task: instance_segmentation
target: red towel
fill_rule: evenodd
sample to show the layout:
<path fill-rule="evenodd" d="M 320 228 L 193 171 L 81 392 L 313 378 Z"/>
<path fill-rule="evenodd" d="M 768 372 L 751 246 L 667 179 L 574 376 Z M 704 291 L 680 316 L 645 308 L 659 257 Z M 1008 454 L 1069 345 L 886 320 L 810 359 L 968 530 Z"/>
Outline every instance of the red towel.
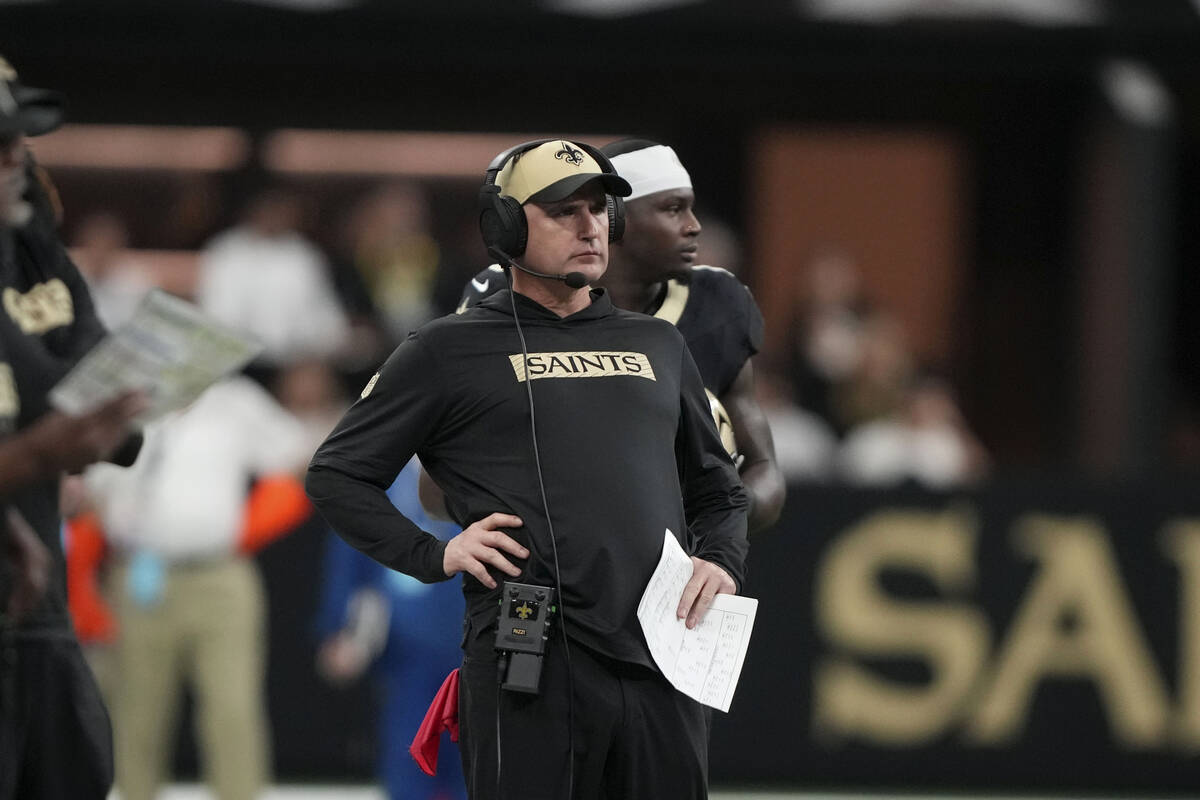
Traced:
<path fill-rule="evenodd" d="M 440 735 L 443 730 L 449 731 L 452 742 L 457 742 L 459 737 L 458 702 L 459 668 L 449 673 L 431 703 L 409 749 L 412 756 L 423 771 L 431 777 L 436 774 Z"/>

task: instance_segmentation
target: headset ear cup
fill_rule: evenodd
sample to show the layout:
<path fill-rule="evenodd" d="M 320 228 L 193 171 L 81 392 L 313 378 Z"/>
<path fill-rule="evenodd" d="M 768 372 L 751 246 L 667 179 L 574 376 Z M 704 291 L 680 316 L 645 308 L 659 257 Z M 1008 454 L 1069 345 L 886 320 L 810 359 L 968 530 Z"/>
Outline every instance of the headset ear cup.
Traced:
<path fill-rule="evenodd" d="M 501 249 L 513 256 L 523 255 L 527 246 L 528 230 L 527 220 L 523 207 L 513 197 L 500 196 L 498 205 L 503 222 L 505 234 L 504 244 L 499 245 Z"/>
<path fill-rule="evenodd" d="M 509 242 L 510 248 L 508 252 L 511 255 L 523 255 L 529 239 L 529 222 L 524 215 L 524 210 L 514 197 L 501 197 L 499 203 L 503 203 L 509 217 L 508 227 L 511 238 Z"/>
<path fill-rule="evenodd" d="M 479 220 L 479 225 L 481 236 L 486 247 L 500 246 L 500 242 L 504 237 L 503 223 L 498 210 L 499 190 L 494 184 L 485 184 L 480 191 L 478 200 Z"/>
<path fill-rule="evenodd" d="M 612 195 L 606 195 L 607 201 L 606 200 L 609 220 L 609 243 L 615 243 L 622 239 L 625 227 L 625 206 L 623 198 Z"/>
<path fill-rule="evenodd" d="M 493 184 L 487 184 L 481 189 L 479 205 L 480 209 L 479 224 L 482 238 L 486 247 L 496 247 L 512 256 L 518 256 L 524 253 L 528 234 L 527 223 L 523 208 L 513 197 L 500 196 L 498 187 Z"/>

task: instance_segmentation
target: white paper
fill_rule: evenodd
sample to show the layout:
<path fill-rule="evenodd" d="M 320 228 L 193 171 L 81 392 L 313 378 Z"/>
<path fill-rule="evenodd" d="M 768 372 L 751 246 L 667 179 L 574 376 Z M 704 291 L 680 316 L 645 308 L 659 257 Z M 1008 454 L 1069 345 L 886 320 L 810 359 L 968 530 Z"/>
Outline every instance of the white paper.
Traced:
<path fill-rule="evenodd" d="M 188 405 L 215 381 L 245 365 L 261 350 L 261 346 L 250 338 L 213 320 L 189 302 L 154 289 L 145 296 L 130 319 L 101 340 L 51 391 L 49 399 L 55 407 L 69 414 L 84 414 L 127 390 L 140 389 L 148 394 L 149 406 L 136 420 L 141 424 Z"/>
<path fill-rule="evenodd" d="M 740 675 L 752 631 L 758 604 L 757 599 L 719 593 L 698 625 L 690 631 L 676 613 L 680 598 L 693 570 L 691 559 L 684 551 L 671 531 L 667 529 L 660 561 L 645 590 L 639 604 L 637 615 L 653 658 L 662 672 L 676 689 L 706 705 L 728 712 Z"/>

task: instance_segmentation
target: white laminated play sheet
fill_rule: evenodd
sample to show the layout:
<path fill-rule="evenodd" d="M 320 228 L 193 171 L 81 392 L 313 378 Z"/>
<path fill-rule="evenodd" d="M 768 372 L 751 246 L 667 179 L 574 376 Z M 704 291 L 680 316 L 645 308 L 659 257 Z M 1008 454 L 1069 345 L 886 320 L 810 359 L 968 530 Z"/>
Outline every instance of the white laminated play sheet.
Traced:
<path fill-rule="evenodd" d="M 758 604 L 757 599 L 719 593 L 698 625 L 690 631 L 676 613 L 679 601 L 693 570 L 691 559 L 684 551 L 671 531 L 667 529 L 660 561 L 645 590 L 639 604 L 637 615 L 655 663 L 676 689 L 706 705 L 728 712 L 738 681 L 750 639 Z"/>
<path fill-rule="evenodd" d="M 128 390 L 139 389 L 148 393 L 149 405 L 136 421 L 144 423 L 191 403 L 216 380 L 242 367 L 257 355 L 262 347 L 249 337 L 214 321 L 192 304 L 159 290 L 153 290 L 143 298 L 132 317 L 99 342 L 50 392 L 50 401 L 55 407 L 69 414 L 82 414 Z"/>

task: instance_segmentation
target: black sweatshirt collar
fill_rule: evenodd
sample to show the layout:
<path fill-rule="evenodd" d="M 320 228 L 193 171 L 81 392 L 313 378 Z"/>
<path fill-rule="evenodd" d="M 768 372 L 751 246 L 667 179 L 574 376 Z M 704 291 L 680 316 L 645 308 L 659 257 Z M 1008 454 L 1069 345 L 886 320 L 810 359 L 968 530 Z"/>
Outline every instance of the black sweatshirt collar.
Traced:
<path fill-rule="evenodd" d="M 590 289 L 591 303 L 586 307 L 566 317 L 562 317 L 526 296 L 506 289 L 497 292 L 487 297 L 479 303 L 477 307 L 490 309 L 509 316 L 513 314 L 513 297 L 522 321 L 571 324 L 599 319 L 612 315 L 615 309 L 606 290 L 602 288 Z"/>

